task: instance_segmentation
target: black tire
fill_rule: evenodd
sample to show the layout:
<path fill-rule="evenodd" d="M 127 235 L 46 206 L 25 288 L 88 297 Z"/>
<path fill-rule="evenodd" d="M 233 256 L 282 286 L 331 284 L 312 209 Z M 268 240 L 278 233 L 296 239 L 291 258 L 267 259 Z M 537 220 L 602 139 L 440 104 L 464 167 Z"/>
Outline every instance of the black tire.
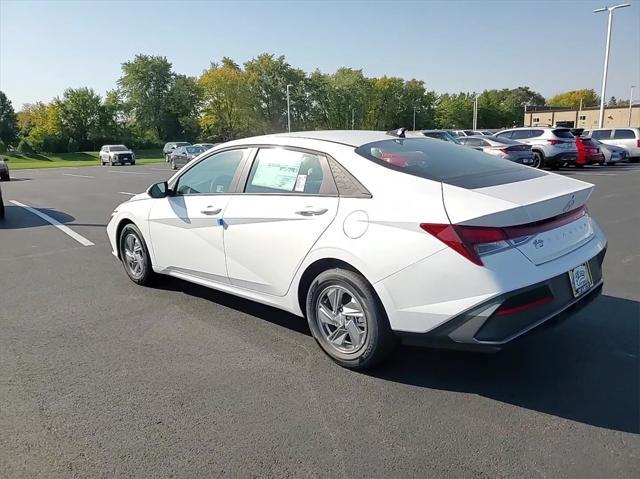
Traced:
<path fill-rule="evenodd" d="M 324 352 L 339 365 L 348 369 L 361 370 L 372 368 L 386 359 L 393 351 L 398 342 L 397 338 L 392 332 L 384 309 L 372 286 L 359 274 L 349 270 L 335 268 L 322 272 L 313 280 L 307 293 L 306 306 L 306 314 L 310 329 L 314 337 Z M 332 287 L 339 287 L 347 292 L 345 301 L 356 300 L 362 308 L 364 319 L 359 321 L 366 324 L 362 345 L 352 351 L 341 351 L 329 341 L 326 331 L 320 323 L 317 312 L 319 304 L 323 298 L 325 291 Z M 344 330 L 346 335 L 344 342 L 350 335 Z M 342 308 L 347 303 L 341 303 L 340 312 Z M 345 318 L 344 322 L 350 321 Z"/>
<path fill-rule="evenodd" d="M 133 224 L 131 223 L 124 226 L 118 239 L 119 254 L 126 273 L 133 282 L 140 285 L 149 285 L 155 277 L 152 267 L 152 264 L 148 253 L 148 249 L 140 230 Z M 127 260 L 127 248 L 126 243 L 130 236 L 134 237 L 138 242 L 141 248 L 141 252 L 135 259 L 142 260 L 139 274 L 134 273 L 133 269 Z"/>
<path fill-rule="evenodd" d="M 640 162 L 640 157 L 632 157 L 634 158 L 629 158 L 629 162 L 633 163 L 637 163 Z"/>
<path fill-rule="evenodd" d="M 3 200 L 0 196 L 0 219 L 4 219 L 5 217 L 5 209 Z"/>
<path fill-rule="evenodd" d="M 10 181 L 10 175 L 8 171 L 6 171 L 1 174 L 3 175 L 0 175 L 0 181 Z"/>
<path fill-rule="evenodd" d="M 541 169 L 544 165 L 544 157 L 541 152 L 534 151 L 533 154 L 534 161 L 533 165 L 530 165 L 534 168 Z"/>

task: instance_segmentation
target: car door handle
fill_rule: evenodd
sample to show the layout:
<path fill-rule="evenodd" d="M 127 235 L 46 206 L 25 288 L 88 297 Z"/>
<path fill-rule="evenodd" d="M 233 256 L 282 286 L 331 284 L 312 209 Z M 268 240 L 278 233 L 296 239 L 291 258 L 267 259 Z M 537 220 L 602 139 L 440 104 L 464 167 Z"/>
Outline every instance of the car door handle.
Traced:
<path fill-rule="evenodd" d="M 323 209 L 312 210 L 314 209 L 307 209 L 299 211 L 295 213 L 302 216 L 312 216 L 321 215 L 327 212 L 329 210 L 325 208 L 321 208 Z"/>
<path fill-rule="evenodd" d="M 221 208 L 215 208 L 212 206 L 207 206 L 205 209 L 201 210 L 201 213 L 205 215 L 216 215 L 220 213 L 222 211 Z"/>

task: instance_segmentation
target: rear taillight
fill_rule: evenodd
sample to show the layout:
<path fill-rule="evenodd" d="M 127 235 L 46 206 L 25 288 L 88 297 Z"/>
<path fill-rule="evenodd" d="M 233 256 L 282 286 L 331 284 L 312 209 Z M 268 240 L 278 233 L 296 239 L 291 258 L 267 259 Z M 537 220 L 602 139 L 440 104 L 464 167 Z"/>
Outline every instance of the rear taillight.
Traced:
<path fill-rule="evenodd" d="M 638 139 L 637 142 L 637 148 L 640 148 L 640 139 Z"/>
<path fill-rule="evenodd" d="M 508 147 L 506 148 L 500 148 L 500 151 L 503 153 L 508 155 L 509 153 L 510 152 Z"/>
<path fill-rule="evenodd" d="M 466 226 L 460 225 L 423 223 L 419 225 L 423 230 L 431 234 L 457 252 L 474 263 L 480 266 L 484 265 L 479 255 L 485 254 L 509 247 L 506 234 L 501 228 Z"/>
<path fill-rule="evenodd" d="M 420 228 L 432 235 L 463 256 L 479 266 L 484 266 L 481 256 L 496 252 L 527 241 L 536 234 L 556 228 L 572 222 L 586 215 L 587 211 L 586 205 L 569 212 L 540 221 L 526 224 L 504 227 L 484 227 L 460 225 L 424 223 L 420 224 Z"/>
<path fill-rule="evenodd" d="M 556 140 L 550 139 L 552 140 L 547 140 L 548 144 L 553 145 L 560 144 L 558 143 L 562 143 L 564 142 L 560 140 Z"/>

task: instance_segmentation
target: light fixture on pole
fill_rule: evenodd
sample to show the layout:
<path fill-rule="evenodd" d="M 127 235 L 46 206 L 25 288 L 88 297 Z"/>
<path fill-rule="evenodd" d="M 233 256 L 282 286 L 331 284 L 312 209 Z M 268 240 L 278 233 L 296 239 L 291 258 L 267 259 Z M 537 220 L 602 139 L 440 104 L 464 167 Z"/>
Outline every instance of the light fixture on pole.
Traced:
<path fill-rule="evenodd" d="M 604 123 L 604 111 L 606 91 L 606 87 L 608 68 L 610 45 L 612 22 L 612 15 L 614 10 L 630 6 L 630 4 L 621 4 L 610 7 L 605 7 L 594 10 L 593 12 L 596 13 L 608 11 L 608 19 L 607 36 L 605 52 L 604 65 L 603 78 L 601 92 L 601 100 L 599 116 L 599 128 L 602 128 Z"/>
<path fill-rule="evenodd" d="M 634 91 L 635 85 L 631 85 L 630 91 L 629 102 L 628 124 L 629 127 L 631 127 L 632 113 L 633 89 Z"/>
<path fill-rule="evenodd" d="M 290 84 L 287 84 L 286 87 L 287 110 L 287 132 L 291 132 L 290 110 L 290 88 L 294 85 Z"/>

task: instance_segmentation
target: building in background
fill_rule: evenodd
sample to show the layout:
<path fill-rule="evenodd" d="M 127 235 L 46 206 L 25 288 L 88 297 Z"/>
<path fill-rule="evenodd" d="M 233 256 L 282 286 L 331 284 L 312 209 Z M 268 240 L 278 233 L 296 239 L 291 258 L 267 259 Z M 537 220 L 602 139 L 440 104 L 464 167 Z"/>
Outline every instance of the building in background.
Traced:
<path fill-rule="evenodd" d="M 598 127 L 599 111 L 599 106 L 590 107 L 586 107 L 581 110 L 560 107 L 540 106 L 529 106 L 524 116 L 523 126 L 564 126 L 572 128 L 581 128 L 590 129 Z M 605 107 L 604 127 L 629 127 L 629 106 L 613 106 L 611 107 Z M 631 111 L 631 127 L 640 127 L 640 104 L 633 104 Z"/>

